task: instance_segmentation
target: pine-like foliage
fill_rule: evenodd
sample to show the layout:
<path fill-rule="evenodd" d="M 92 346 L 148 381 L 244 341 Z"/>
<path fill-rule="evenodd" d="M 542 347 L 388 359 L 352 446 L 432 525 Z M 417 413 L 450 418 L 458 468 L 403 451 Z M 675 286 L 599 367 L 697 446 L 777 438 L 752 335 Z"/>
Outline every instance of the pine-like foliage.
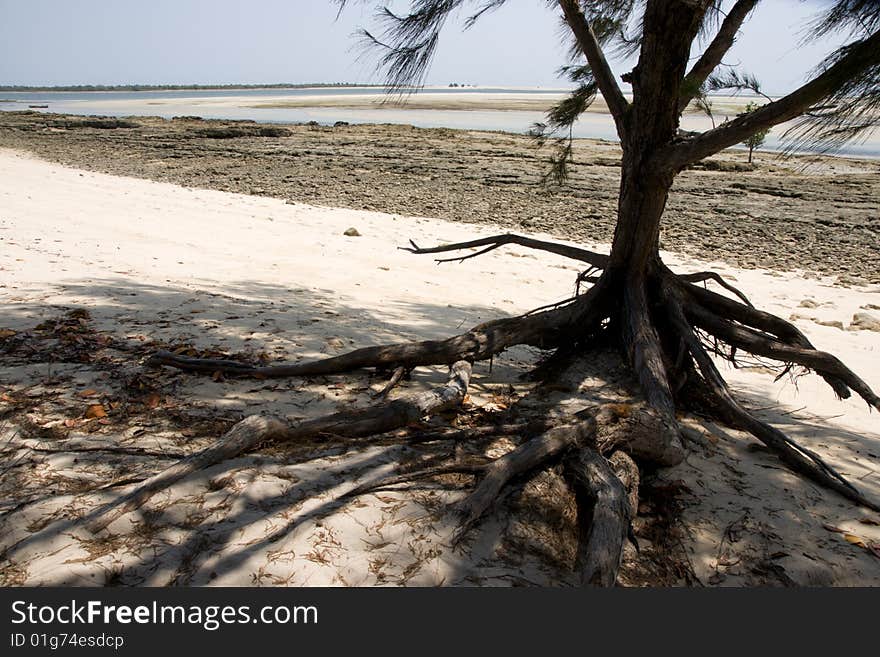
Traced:
<path fill-rule="evenodd" d="M 849 141 L 865 137 L 880 124 L 880 45 L 873 47 L 880 37 L 880 0 L 834 0 L 823 3 L 821 12 L 809 26 L 812 39 L 839 32 L 852 40 L 827 58 L 812 72 L 815 78 L 834 71 L 833 82 L 819 101 L 803 112 L 784 136 L 790 150 L 808 145 L 823 150 L 834 150 Z M 451 18 L 461 20 L 466 28 L 506 4 L 509 0 L 411 0 L 407 12 L 399 13 L 371 0 L 336 0 L 341 12 L 349 3 L 376 4 L 376 30 L 360 30 L 361 45 L 378 56 L 378 64 L 390 93 L 408 94 L 422 85 L 438 47 L 442 31 Z M 545 121 L 532 127 L 540 142 L 554 144 L 549 180 L 563 180 L 571 154 L 573 124 L 594 100 L 599 88 L 574 34 L 563 22 L 563 34 L 572 60 L 560 70 L 575 85 L 569 96 L 551 109 Z M 579 0 L 576 4 L 600 47 L 610 55 L 634 55 L 640 52 L 646 28 L 643 16 L 653 0 Z M 705 95 L 725 90 L 748 90 L 762 95 L 759 82 L 753 75 L 722 66 L 720 60 L 713 74 L 697 80 L 688 77 L 682 85 L 685 106 L 691 97 L 707 108 L 712 107 Z M 699 6 L 704 15 L 694 46 L 709 43 L 735 5 L 747 3 L 741 0 L 735 3 L 718 0 L 662 0 Z M 562 7 L 561 1 L 543 0 L 551 7 Z M 749 1 L 748 13 L 758 3 Z"/>

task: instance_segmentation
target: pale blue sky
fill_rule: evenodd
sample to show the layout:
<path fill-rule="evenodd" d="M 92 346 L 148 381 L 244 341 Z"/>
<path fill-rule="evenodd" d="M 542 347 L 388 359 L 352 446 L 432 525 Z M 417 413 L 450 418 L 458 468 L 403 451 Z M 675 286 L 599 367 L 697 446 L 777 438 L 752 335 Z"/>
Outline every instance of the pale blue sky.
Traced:
<path fill-rule="evenodd" d="M 371 24 L 370 8 L 354 1 L 337 22 L 335 5 L 329 2 L 302 0 L 153 0 L 136 2 L 129 0 L 0 0 L 0 84 L 55 85 L 88 84 L 143 84 L 315 82 L 379 82 L 369 61 L 359 60 L 352 34 L 357 26 Z M 452 81 L 484 85 L 561 86 L 554 73 L 563 60 L 556 15 L 543 0 L 513 0 L 485 18 L 466 33 L 451 24 L 444 35 L 427 83 L 444 85 Z M 822 4 L 821 0 L 764 0 L 726 60 L 756 74 L 770 94 L 791 91 L 834 44 L 828 41 L 799 48 L 798 41 L 805 22 Z M 630 68 L 631 62 L 615 63 L 620 73 Z M 399 1 L 391 3 L 398 8 L 407 3 Z"/>

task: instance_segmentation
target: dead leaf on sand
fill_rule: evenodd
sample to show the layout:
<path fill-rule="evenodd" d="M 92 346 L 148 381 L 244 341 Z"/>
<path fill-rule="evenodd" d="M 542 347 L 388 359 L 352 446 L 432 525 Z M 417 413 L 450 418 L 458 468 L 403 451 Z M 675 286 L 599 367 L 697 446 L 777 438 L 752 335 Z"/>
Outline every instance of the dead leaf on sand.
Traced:
<path fill-rule="evenodd" d="M 851 544 L 864 549 L 874 556 L 880 559 L 880 543 L 870 541 L 865 538 L 829 524 L 822 524 L 825 529 L 832 532 L 841 534 L 846 541 Z M 870 519 L 859 519 L 864 524 L 878 524 Z"/>
<path fill-rule="evenodd" d="M 89 406 L 86 410 L 85 417 L 91 419 L 97 418 L 98 419 L 106 417 L 107 413 L 102 404 L 95 404 Z"/>

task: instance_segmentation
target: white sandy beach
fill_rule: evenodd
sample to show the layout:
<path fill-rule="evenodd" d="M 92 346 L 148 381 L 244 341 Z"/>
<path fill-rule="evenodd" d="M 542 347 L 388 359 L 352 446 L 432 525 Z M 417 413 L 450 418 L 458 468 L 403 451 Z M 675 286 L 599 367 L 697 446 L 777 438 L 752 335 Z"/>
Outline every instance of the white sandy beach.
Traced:
<path fill-rule="evenodd" d="M 334 93 L 319 89 L 298 90 L 294 93 L 271 93 L 258 95 L 224 94 L 222 90 L 178 96 L 164 95 L 160 92 L 140 92 L 132 98 L 122 99 L 105 98 L 101 92 L 82 92 L 80 105 L 114 109 L 114 113 L 133 112 L 146 105 L 170 112 L 177 112 L 201 107 L 207 112 L 245 108 L 331 108 L 364 109 L 398 108 L 417 110 L 457 110 L 528 111 L 545 112 L 569 95 L 565 89 L 498 90 L 426 88 L 410 95 L 395 96 L 385 94 L 382 89 L 373 88 L 357 93 L 355 88 L 346 93 Z M 740 113 L 752 98 L 741 96 L 711 96 L 713 108 L 721 115 Z M 607 106 L 600 94 L 587 110 L 592 113 L 608 114 Z"/>
<path fill-rule="evenodd" d="M 186 340 L 201 348 L 262 351 L 292 360 L 400 339 L 442 337 L 494 317 L 522 312 L 571 295 L 577 263 L 513 248 L 443 267 L 396 249 L 412 238 L 421 244 L 467 239 L 500 231 L 437 220 L 305 205 L 74 170 L 11 151 L 0 151 L 0 329 L 23 331 L 67 308 L 88 307 L 97 329 L 126 340 Z M 485 522 L 469 547 L 453 550 L 447 545 L 455 519 L 441 510 L 454 494 L 419 491 L 384 492 L 341 504 L 334 500 L 357 481 L 393 467 L 406 448 L 365 443 L 353 449 L 241 457 L 185 480 L 146 505 L 166 511 L 158 527 L 142 511 L 119 519 L 109 528 L 115 539 L 100 541 L 70 520 L 118 493 L 46 495 L 3 517 L 0 552 L 5 551 L 7 584 L 102 584 L 123 572 L 122 583 L 203 585 L 572 584 L 576 578 L 526 554 L 511 555 L 501 519 Z M 744 435 L 687 417 L 692 450 L 685 463 L 661 475 L 686 486 L 684 547 L 697 578 L 705 585 L 743 585 L 758 573 L 799 584 L 880 585 L 880 559 L 844 535 L 880 543 L 880 518 L 796 477 Z M 880 499 L 880 423 L 860 399 L 839 401 L 818 376 L 775 382 L 765 370 L 723 368 L 730 384 L 760 415 L 819 453 L 874 499 Z M 837 354 L 876 390 L 880 388 L 880 331 L 849 329 L 855 312 L 880 316 L 880 287 L 844 288 L 791 273 L 739 270 L 720 263 L 700 263 L 667 253 L 665 261 L 678 271 L 717 270 L 748 294 L 756 306 L 794 320 L 818 348 Z M 181 375 L 177 393 L 193 409 L 279 412 L 309 417 L 370 399 L 365 375 L 309 383 L 228 381 Z M 61 396 L 73 404 L 79 391 L 114 386 L 105 373 L 87 365 L 11 366 L 0 360 L 0 395 L 33 387 L 61 387 Z M 40 463 L 33 476 L 56 475 L 99 483 L 107 474 L 100 461 L 69 453 L 29 451 L 46 444 L 0 421 L 0 443 L 14 446 L 13 454 Z M 514 376 L 537 354 L 516 348 L 489 366 L 476 364 L 471 404 L 490 404 L 508 384 L 523 388 Z M 65 445 L 149 445 L 153 450 L 196 448 L 181 437 L 146 427 L 132 434 L 70 432 Z M 442 371 L 417 372 L 406 391 L 443 379 Z M 155 472 L 161 463 L 137 457 L 135 471 Z M 34 422 L 58 422 L 49 411 Z M 361 237 L 342 235 L 354 226 Z"/>

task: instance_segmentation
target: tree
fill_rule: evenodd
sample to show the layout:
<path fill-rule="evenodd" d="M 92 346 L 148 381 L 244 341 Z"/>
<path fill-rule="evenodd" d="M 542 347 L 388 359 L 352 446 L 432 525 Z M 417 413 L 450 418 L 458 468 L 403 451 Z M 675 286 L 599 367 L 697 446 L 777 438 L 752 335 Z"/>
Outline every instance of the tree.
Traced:
<path fill-rule="evenodd" d="M 753 156 L 753 152 L 756 148 L 760 148 L 764 144 L 766 137 L 772 128 L 768 127 L 754 133 L 743 142 L 749 149 L 748 163 L 752 163 Z M 757 110 L 760 106 L 753 102 L 749 102 L 740 116 Z"/>
<path fill-rule="evenodd" d="M 550 463 L 562 462 L 578 501 L 582 530 L 580 560 L 584 584 L 614 584 L 634 504 L 640 466 L 677 464 L 684 456 L 676 413 L 696 409 L 754 435 L 792 469 L 862 506 L 880 509 L 823 460 L 747 410 L 727 386 L 710 353 L 735 361 L 744 353 L 777 361 L 784 372 L 800 367 L 816 372 L 842 399 L 854 392 L 879 410 L 880 398 L 852 371 L 832 355 L 816 349 L 793 324 L 753 307 L 745 296 L 713 272 L 679 275 L 666 267 L 659 254 L 660 227 L 675 175 L 702 159 L 787 121 L 799 119 L 788 137 L 838 144 L 875 126 L 880 99 L 880 4 L 869 0 L 837 0 L 828 4 L 815 32 L 846 31 L 851 41 L 825 60 L 810 81 L 787 95 L 703 133 L 679 133 L 680 114 L 707 86 L 758 0 L 736 0 L 725 14 L 719 0 L 558 0 L 555 4 L 569 36 L 574 59 L 564 71 L 578 84 L 572 95 L 551 112 L 547 124 L 551 131 L 568 128 L 600 92 L 613 118 L 623 153 L 616 229 L 609 255 L 510 234 L 429 248 L 410 245 L 414 254 L 435 254 L 481 249 L 457 258 L 463 260 L 509 244 L 551 252 L 583 263 L 588 269 L 578 277 L 579 291 L 572 299 L 520 316 L 487 322 L 449 339 L 368 347 L 318 361 L 268 367 L 158 353 L 152 363 L 198 372 L 263 377 L 338 374 L 365 367 L 390 371 L 389 390 L 413 367 L 450 364 L 450 382 L 439 389 L 301 423 L 255 416 L 243 420 L 210 449 L 185 460 L 143 483 L 135 492 L 107 505 L 89 523 L 97 532 L 114 518 L 142 504 L 153 492 L 198 469 L 271 440 L 286 440 L 328 431 L 337 435 L 362 436 L 389 431 L 461 403 L 467 390 L 472 363 L 488 359 L 514 345 L 526 344 L 550 351 L 558 363 L 582 358 L 598 344 L 614 344 L 637 380 L 644 398 L 623 413 L 604 405 L 562 421 L 513 428 L 524 440 L 510 453 L 494 461 L 447 464 L 366 484 L 350 492 L 353 496 L 381 485 L 450 472 L 465 472 L 479 476 L 479 483 L 460 505 L 463 532 L 482 517 L 506 485 Z M 379 9 L 384 31 L 378 36 L 363 32 L 365 43 L 377 48 L 390 91 L 401 92 L 420 84 L 435 52 L 443 25 L 458 8 L 472 6 L 471 23 L 502 5 L 506 0 L 412 0 L 406 15 Z M 626 98 L 604 55 L 607 48 L 622 48 L 638 54 L 638 64 L 621 78 L 632 85 L 632 99 Z M 463 430 L 467 436 L 503 431 L 496 425 Z M 720 285 L 725 295 L 696 284 L 708 280 Z M 692 48 L 706 46 L 689 70 Z M 562 174 L 568 157 L 557 161 Z"/>

